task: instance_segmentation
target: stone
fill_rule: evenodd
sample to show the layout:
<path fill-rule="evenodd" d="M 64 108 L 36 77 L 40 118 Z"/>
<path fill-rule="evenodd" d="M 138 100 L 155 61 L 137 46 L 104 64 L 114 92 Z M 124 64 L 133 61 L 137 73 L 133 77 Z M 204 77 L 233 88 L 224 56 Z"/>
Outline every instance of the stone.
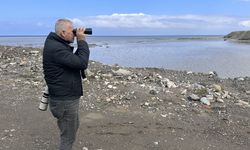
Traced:
<path fill-rule="evenodd" d="M 82 150 L 88 150 L 88 148 L 86 147 L 82 147 Z"/>
<path fill-rule="evenodd" d="M 163 86 L 167 87 L 168 88 L 176 88 L 177 87 L 174 82 L 169 80 L 170 79 L 164 78 L 161 82 Z"/>
<path fill-rule="evenodd" d="M 199 96 L 195 94 L 191 94 L 188 98 L 190 100 L 196 101 L 200 100 L 200 97 Z"/>
<path fill-rule="evenodd" d="M 246 91 L 246 94 L 249 95 L 250 95 L 250 91 Z"/>
<path fill-rule="evenodd" d="M 5 64 L 0 66 L 2 69 L 6 69 L 8 66 L 8 64 Z"/>
<path fill-rule="evenodd" d="M 237 78 L 238 81 L 242 81 L 246 80 L 242 77 Z"/>
<path fill-rule="evenodd" d="M 224 103 L 224 100 L 219 98 L 216 100 L 216 101 L 220 103 Z"/>
<path fill-rule="evenodd" d="M 217 72 L 213 71 L 210 71 L 209 74 L 210 77 L 218 76 Z"/>
<path fill-rule="evenodd" d="M 144 103 L 145 106 L 149 106 L 151 104 L 147 102 Z"/>
<path fill-rule="evenodd" d="M 222 96 L 223 99 L 226 98 L 228 99 L 232 97 L 230 96 L 228 91 L 224 91 L 224 94 Z"/>
<path fill-rule="evenodd" d="M 159 93 L 160 92 L 155 89 L 156 88 L 151 88 L 149 92 L 150 94 L 155 95 Z"/>
<path fill-rule="evenodd" d="M 85 75 L 90 77 L 94 77 L 94 73 L 92 72 L 88 69 L 84 70 Z"/>
<path fill-rule="evenodd" d="M 187 89 L 184 89 L 181 93 L 181 95 L 186 95 L 187 93 Z"/>
<path fill-rule="evenodd" d="M 217 84 L 213 84 L 212 86 L 213 86 L 215 92 L 222 92 L 222 90 L 221 86 Z"/>
<path fill-rule="evenodd" d="M 122 76 L 127 76 L 132 75 L 132 72 L 128 70 L 124 69 L 120 69 L 122 68 L 118 69 L 117 71 L 112 70 L 112 71 L 115 75 Z"/>
<path fill-rule="evenodd" d="M 35 55 L 37 56 L 39 53 L 39 51 L 30 51 L 30 54 Z"/>
<path fill-rule="evenodd" d="M 250 104 L 247 102 L 242 100 L 238 100 L 238 102 L 234 104 L 236 105 L 244 107 L 250 107 Z"/>
<path fill-rule="evenodd" d="M 200 102 L 206 105 L 210 106 L 211 105 L 210 102 L 206 97 L 202 97 L 200 100 Z"/>
<path fill-rule="evenodd" d="M 108 88 L 111 89 L 114 87 L 112 85 L 108 85 Z"/>
<path fill-rule="evenodd" d="M 214 96 L 212 95 L 206 95 L 206 98 L 209 100 L 213 100 L 214 98 Z"/>
<path fill-rule="evenodd" d="M 167 114 L 161 114 L 160 113 L 161 117 L 166 118 L 167 116 Z"/>

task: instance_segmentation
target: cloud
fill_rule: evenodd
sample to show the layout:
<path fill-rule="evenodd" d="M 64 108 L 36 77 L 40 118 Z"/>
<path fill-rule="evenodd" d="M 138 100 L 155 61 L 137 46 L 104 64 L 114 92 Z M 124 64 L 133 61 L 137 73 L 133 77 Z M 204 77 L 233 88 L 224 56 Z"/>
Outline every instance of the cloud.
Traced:
<path fill-rule="evenodd" d="M 250 27 L 250 20 L 246 20 L 245 21 L 241 21 L 240 20 L 239 25 L 245 27 Z"/>
<path fill-rule="evenodd" d="M 235 19 L 231 17 L 221 16 L 214 16 L 192 15 L 176 15 L 178 16 L 162 15 L 157 16 L 155 15 L 150 15 L 142 13 L 121 14 L 115 13 L 111 15 L 104 15 L 94 16 L 82 18 L 73 18 L 71 19 L 77 27 L 78 26 L 90 26 L 94 27 L 115 28 L 158 28 L 156 29 L 163 28 L 167 29 L 176 28 L 195 28 L 200 27 L 207 28 L 222 27 L 226 25 L 234 23 L 236 21 Z"/>

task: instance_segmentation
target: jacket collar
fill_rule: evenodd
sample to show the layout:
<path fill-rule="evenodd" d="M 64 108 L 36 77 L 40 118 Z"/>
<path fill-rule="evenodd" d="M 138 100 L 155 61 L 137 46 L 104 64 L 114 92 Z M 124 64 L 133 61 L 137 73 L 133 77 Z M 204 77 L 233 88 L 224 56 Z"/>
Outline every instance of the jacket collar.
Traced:
<path fill-rule="evenodd" d="M 66 44 L 68 45 L 72 42 L 69 42 L 63 39 L 54 32 L 50 32 L 49 36 L 48 34 L 48 39 L 53 39 Z"/>

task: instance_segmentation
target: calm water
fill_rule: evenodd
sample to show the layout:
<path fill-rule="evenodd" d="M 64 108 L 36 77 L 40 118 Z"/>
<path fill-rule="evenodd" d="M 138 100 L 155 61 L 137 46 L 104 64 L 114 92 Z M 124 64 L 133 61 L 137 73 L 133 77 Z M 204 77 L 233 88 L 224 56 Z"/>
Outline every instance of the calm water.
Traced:
<path fill-rule="evenodd" d="M 216 71 L 220 77 L 229 77 L 250 76 L 250 44 L 228 42 L 223 40 L 222 36 L 153 36 L 131 37 L 117 37 L 91 36 L 87 38 L 88 43 L 96 46 L 91 47 L 91 54 L 90 59 L 98 61 L 107 64 L 118 64 L 122 66 L 135 67 L 154 67 L 179 70 L 184 70 L 196 72 L 203 72 L 207 73 L 210 71 Z M 45 37 L 0 37 L 0 45 L 27 46 L 42 47 L 45 39 Z"/>

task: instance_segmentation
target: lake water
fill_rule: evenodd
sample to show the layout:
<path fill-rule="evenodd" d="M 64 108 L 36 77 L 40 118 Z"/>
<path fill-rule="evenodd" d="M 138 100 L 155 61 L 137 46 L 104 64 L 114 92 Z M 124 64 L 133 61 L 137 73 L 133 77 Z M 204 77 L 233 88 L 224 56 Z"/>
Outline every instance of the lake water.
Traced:
<path fill-rule="evenodd" d="M 180 70 L 184 70 L 196 72 L 203 72 L 207 73 L 210 71 L 216 71 L 220 77 L 229 77 L 250 76 L 250 44 L 230 42 L 223 40 L 222 36 L 89 36 L 87 39 L 88 43 L 94 46 L 90 48 L 91 52 L 90 59 L 98 61 L 107 64 L 119 64 L 120 66 L 133 67 L 153 67 Z M 43 46 L 45 37 L 0 37 L 0 45 L 22 46 L 41 47 Z"/>

